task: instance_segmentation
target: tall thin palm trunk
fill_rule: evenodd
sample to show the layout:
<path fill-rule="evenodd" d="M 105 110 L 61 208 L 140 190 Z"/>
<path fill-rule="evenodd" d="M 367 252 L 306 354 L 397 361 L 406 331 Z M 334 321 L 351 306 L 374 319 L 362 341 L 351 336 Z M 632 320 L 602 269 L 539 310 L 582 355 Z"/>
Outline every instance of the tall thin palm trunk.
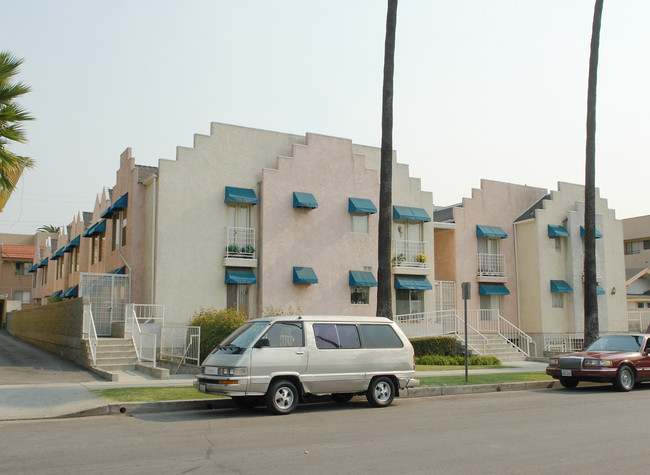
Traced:
<path fill-rule="evenodd" d="M 391 264 L 392 195 L 392 141 L 393 119 L 393 90 L 394 60 L 397 8 L 397 0 L 388 0 L 386 28 L 383 86 L 381 159 L 380 172 L 379 223 L 378 252 L 378 274 L 377 315 L 392 319 Z"/>
<path fill-rule="evenodd" d="M 599 335 L 596 271 L 595 240 L 595 152 L 597 77 L 599 45 L 603 0 L 596 0 L 594 11 L 592 31 L 588 86 L 588 92 L 586 156 L 585 179 L 585 229 L 584 244 L 585 248 L 584 259 L 584 342 L 585 346 L 596 340 Z"/>

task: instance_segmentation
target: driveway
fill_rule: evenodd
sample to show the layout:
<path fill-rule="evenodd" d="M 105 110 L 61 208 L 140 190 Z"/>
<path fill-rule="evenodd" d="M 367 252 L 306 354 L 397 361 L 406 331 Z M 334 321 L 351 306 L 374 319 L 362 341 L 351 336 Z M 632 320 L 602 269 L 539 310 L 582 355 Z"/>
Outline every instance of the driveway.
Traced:
<path fill-rule="evenodd" d="M 0 385 L 40 384 L 55 383 L 73 383 L 95 381 L 103 381 L 100 377 L 78 365 L 21 340 L 11 336 L 5 331 L 0 331 Z"/>

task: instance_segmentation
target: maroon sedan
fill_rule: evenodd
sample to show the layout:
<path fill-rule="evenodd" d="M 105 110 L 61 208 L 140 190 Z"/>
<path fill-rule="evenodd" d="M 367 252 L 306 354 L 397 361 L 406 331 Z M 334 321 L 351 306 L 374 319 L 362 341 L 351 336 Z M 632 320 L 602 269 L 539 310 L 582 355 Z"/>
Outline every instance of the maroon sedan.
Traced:
<path fill-rule="evenodd" d="M 630 391 L 636 383 L 643 381 L 650 380 L 650 334 L 625 334 L 603 336 L 590 345 L 584 351 L 551 358 L 546 373 L 559 381 L 566 388 L 575 388 L 580 381 L 603 382 L 612 382 L 619 391 Z"/>

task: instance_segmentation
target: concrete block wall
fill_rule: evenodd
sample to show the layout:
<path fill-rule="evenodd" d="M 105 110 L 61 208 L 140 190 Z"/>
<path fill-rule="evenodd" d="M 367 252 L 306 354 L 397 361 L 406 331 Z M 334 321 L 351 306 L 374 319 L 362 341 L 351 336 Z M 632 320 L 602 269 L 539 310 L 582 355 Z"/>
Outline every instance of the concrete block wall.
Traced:
<path fill-rule="evenodd" d="M 7 314 L 7 332 L 13 336 L 31 343 L 64 358 L 86 367 L 90 367 L 87 344 L 82 340 L 83 330 L 83 299 L 71 299 L 46 305 L 13 312 Z"/>

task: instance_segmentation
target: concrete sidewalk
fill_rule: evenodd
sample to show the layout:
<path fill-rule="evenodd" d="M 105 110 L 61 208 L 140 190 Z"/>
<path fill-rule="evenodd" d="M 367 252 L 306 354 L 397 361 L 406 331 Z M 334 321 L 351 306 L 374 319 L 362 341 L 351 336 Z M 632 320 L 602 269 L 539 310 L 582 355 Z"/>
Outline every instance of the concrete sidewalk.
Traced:
<path fill-rule="evenodd" d="M 127 371 L 121 373 L 118 381 L 92 381 L 75 383 L 0 385 L 0 421 L 29 420 L 115 414 L 119 413 L 146 412 L 201 409 L 213 409 L 232 406 L 230 399 L 203 399 L 199 400 L 138 403 L 107 403 L 89 390 L 125 387 L 142 387 L 191 386 L 196 379 L 195 375 L 171 375 L 169 380 L 161 380 L 135 372 Z M 489 385 L 478 385 L 441 388 L 425 387 L 408 390 L 405 397 L 419 397 L 513 390 L 537 389 L 547 387 L 553 387 L 553 382 L 548 381 L 540 383 L 509 383 Z M 527 361 L 506 363 L 513 368 L 491 369 L 470 369 L 470 374 L 541 371 L 545 370 L 547 364 Z M 415 377 L 457 375 L 465 375 L 463 370 L 417 372 Z"/>

